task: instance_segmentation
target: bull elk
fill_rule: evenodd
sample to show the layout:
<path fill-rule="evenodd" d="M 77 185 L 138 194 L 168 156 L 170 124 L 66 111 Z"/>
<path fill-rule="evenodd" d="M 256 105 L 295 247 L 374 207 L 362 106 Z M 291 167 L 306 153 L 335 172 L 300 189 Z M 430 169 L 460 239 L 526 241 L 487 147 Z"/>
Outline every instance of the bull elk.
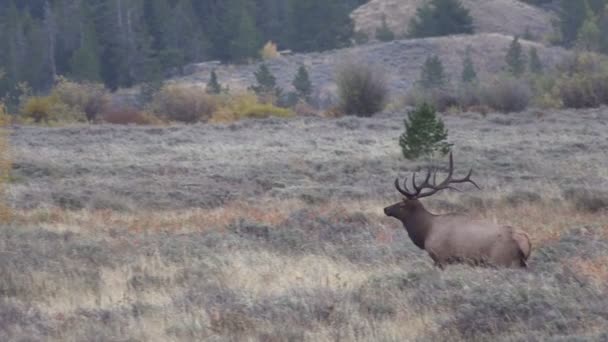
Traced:
<path fill-rule="evenodd" d="M 531 244 L 527 234 L 510 226 L 496 224 L 492 222 L 471 219 L 465 216 L 456 214 L 435 215 L 426 210 L 420 201 L 421 198 L 427 197 L 445 189 L 459 190 L 452 186 L 459 183 L 470 183 L 480 189 L 476 183 L 470 179 L 473 169 L 464 177 L 460 179 L 453 179 L 454 163 L 450 152 L 448 176 L 440 183 L 436 184 L 437 170 L 433 172 L 430 168 L 421 184 L 416 184 L 416 172 L 412 177 L 413 192 L 407 187 L 407 177 L 403 183 L 403 189 L 399 183 L 399 179 L 395 179 L 395 187 L 405 198 L 400 202 L 384 208 L 384 213 L 401 221 L 413 243 L 418 247 L 426 251 L 434 261 L 435 265 L 443 269 L 445 265 L 455 263 L 466 263 L 472 265 L 482 265 L 498 267 L 526 267 L 531 250 Z"/>

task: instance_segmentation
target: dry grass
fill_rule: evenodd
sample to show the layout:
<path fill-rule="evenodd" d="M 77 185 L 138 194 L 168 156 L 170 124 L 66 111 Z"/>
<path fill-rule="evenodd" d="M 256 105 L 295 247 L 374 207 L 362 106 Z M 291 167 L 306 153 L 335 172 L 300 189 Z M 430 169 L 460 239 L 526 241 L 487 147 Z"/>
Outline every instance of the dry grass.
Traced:
<path fill-rule="evenodd" d="M 101 126 L 68 128 L 15 127 L 10 138 L 15 170 L 7 194 L 14 208 L 14 221 L 0 227 L 0 340 L 99 341 L 133 340 L 138 341 L 379 341 L 544 340 L 552 336 L 583 340 L 605 340 L 608 311 L 605 264 L 608 260 L 608 210 L 604 209 L 607 174 L 604 162 L 606 110 L 551 113 L 539 119 L 529 113 L 444 118 L 457 147 L 456 161 L 459 174 L 467 165 L 475 165 L 474 177 L 484 188 L 484 192 L 445 193 L 424 201 L 432 212 L 468 211 L 469 215 L 519 226 L 529 233 L 534 244 L 529 271 L 478 269 L 455 265 L 441 272 L 433 267 L 429 257 L 412 244 L 399 222 L 384 216 L 381 208 L 398 200 L 390 180 L 437 161 L 405 163 L 397 158 L 402 115 L 380 115 L 372 119 L 348 117 L 337 119 L 311 118 L 253 120 L 221 125 L 150 127 Z M 595 192 L 567 190 L 592 188 Z"/>

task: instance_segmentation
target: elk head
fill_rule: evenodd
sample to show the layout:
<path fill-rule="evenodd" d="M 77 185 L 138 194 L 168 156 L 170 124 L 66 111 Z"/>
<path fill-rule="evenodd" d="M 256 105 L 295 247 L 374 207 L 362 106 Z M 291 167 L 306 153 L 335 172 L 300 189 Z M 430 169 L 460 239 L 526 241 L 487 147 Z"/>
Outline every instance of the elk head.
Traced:
<path fill-rule="evenodd" d="M 409 190 L 406 177 L 403 183 L 403 188 L 400 186 L 398 177 L 394 183 L 395 187 L 405 198 L 400 202 L 384 208 L 384 213 L 388 216 L 394 217 L 400 220 L 407 226 L 407 221 L 414 219 L 419 215 L 427 213 L 419 199 L 430 196 L 444 189 L 451 189 L 461 191 L 451 185 L 462 183 L 470 183 L 474 185 L 479 189 L 481 188 L 470 178 L 474 169 L 471 169 L 465 177 L 458 179 L 453 178 L 454 165 L 452 153 L 450 151 L 449 158 L 449 167 L 447 176 L 441 183 L 437 183 L 437 170 L 428 169 L 424 180 L 419 184 L 416 183 L 416 171 L 412 176 L 412 184 L 413 190 Z"/>

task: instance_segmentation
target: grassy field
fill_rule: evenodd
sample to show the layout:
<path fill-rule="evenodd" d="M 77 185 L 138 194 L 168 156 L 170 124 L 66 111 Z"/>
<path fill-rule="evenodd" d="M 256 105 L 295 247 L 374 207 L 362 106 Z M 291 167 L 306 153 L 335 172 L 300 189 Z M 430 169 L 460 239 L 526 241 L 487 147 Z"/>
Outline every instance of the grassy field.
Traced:
<path fill-rule="evenodd" d="M 305 118 L 246 121 L 232 124 L 159 127 L 84 126 L 61 128 L 16 127 L 12 133 L 13 172 L 7 194 L 13 207 L 14 223 L 0 228 L 0 341 L 545 341 L 608 341 L 608 108 L 587 111 L 531 112 L 514 115 L 449 114 L 445 118 L 459 174 L 473 167 L 482 191 L 470 189 L 462 193 L 442 193 L 423 202 L 434 212 L 466 211 L 472 216 L 497 220 L 528 230 L 534 245 L 529 270 L 494 270 L 452 266 L 443 271 L 434 268 L 428 256 L 412 244 L 398 221 L 383 216 L 382 208 L 401 199 L 392 184 L 394 178 L 429 165 L 445 165 L 445 158 L 408 162 L 401 158 L 397 143 L 405 114 L 386 114 L 367 119 L 349 117 L 338 119 Z"/>

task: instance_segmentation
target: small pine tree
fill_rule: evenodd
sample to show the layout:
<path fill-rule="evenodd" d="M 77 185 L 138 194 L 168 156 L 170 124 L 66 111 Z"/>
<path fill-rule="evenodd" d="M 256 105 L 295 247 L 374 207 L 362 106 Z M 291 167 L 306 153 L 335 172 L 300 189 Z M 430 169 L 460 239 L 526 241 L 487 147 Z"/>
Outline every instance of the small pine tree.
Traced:
<path fill-rule="evenodd" d="M 538 54 L 537 48 L 534 47 L 530 49 L 529 56 L 529 70 L 531 73 L 538 74 L 542 73 L 543 69 L 543 67 L 542 63 Z"/>
<path fill-rule="evenodd" d="M 525 56 L 522 51 L 522 46 L 519 41 L 519 37 L 516 36 L 512 41 L 507 52 L 505 59 L 507 66 L 508 71 L 515 76 L 520 76 L 525 72 L 526 64 Z"/>
<path fill-rule="evenodd" d="M 215 70 L 212 70 L 211 73 L 210 78 L 206 86 L 206 92 L 209 94 L 220 94 L 222 91 L 222 87 L 218 80 Z"/>
<path fill-rule="evenodd" d="M 441 61 L 438 56 L 433 55 L 427 58 L 422 68 L 420 78 L 418 82 L 419 86 L 425 89 L 430 89 L 439 88 L 445 85 L 446 81 L 446 77 L 443 65 Z"/>
<path fill-rule="evenodd" d="M 376 35 L 375 33 L 376 38 L 380 41 L 385 42 L 391 41 L 395 39 L 395 35 L 389 27 L 386 21 L 386 17 L 384 14 L 382 17 L 382 25 L 378 28 L 376 30 Z"/>
<path fill-rule="evenodd" d="M 463 83 L 467 83 L 467 84 L 476 82 L 477 78 L 477 76 L 472 58 L 471 53 L 471 49 L 469 46 L 466 51 L 464 60 L 463 61 L 463 69 L 461 78 Z"/>
<path fill-rule="evenodd" d="M 297 93 L 299 98 L 303 99 L 306 101 L 308 101 L 312 92 L 312 85 L 309 76 L 308 72 L 304 65 L 301 65 L 298 70 L 296 75 L 292 83 Z"/>
<path fill-rule="evenodd" d="M 257 83 L 258 84 L 250 88 L 259 96 L 257 97 L 268 99 L 269 97 L 273 97 L 278 98 L 281 94 L 281 89 L 276 86 L 276 79 L 269 69 L 266 64 L 262 63 L 258 69 L 254 73 Z"/>
<path fill-rule="evenodd" d="M 424 156 L 431 155 L 437 151 L 444 155 L 450 151 L 452 144 L 447 143 L 448 132 L 445 128 L 442 120 L 436 116 L 435 108 L 425 103 L 408 113 L 408 119 L 404 120 L 405 128 L 405 132 L 399 137 L 399 142 L 404 158 L 412 160 Z"/>

